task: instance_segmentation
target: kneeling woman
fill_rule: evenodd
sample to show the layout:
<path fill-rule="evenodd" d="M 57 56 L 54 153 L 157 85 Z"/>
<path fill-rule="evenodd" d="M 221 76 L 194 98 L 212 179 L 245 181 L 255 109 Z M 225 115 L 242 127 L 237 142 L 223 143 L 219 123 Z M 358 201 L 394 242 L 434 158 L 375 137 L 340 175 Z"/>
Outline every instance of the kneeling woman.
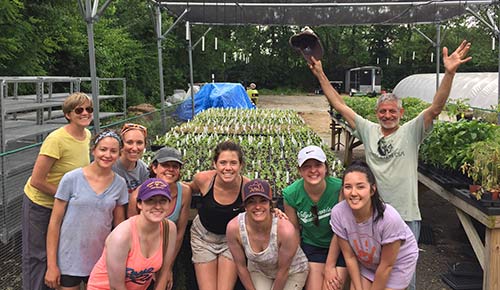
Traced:
<path fill-rule="evenodd" d="M 332 210 L 331 221 L 332 230 L 339 238 L 339 244 L 343 253 L 351 279 L 351 289 L 405 289 L 409 284 L 415 271 L 418 257 L 418 245 L 410 229 L 402 219 L 397 211 L 390 205 L 382 201 L 376 187 L 374 175 L 366 163 L 360 161 L 356 161 L 344 171 L 343 185 L 342 189 L 345 200 L 336 205 Z M 335 289 L 336 280 L 327 281 L 328 289 Z M 333 265 L 336 258 L 329 255 L 326 266 Z"/>
<path fill-rule="evenodd" d="M 170 264 L 174 253 L 176 234 L 176 228 L 174 222 L 168 221 L 164 230 L 162 221 L 168 213 L 171 197 L 168 184 L 160 179 L 152 178 L 145 181 L 139 188 L 137 200 L 137 206 L 140 210 L 140 214 L 132 217 L 122 223 L 110 233 L 107 239 L 104 251 L 91 273 L 87 289 L 133 289 L 142 290 L 147 289 L 155 272 L 159 271 L 163 265 Z M 166 285 L 159 282 L 156 289 L 165 289 Z M 165 244 L 163 230 L 168 231 Z"/>
<path fill-rule="evenodd" d="M 272 192 L 267 181 L 256 179 L 244 184 L 243 193 L 245 211 L 230 221 L 226 230 L 228 244 L 235 263 L 240 280 L 247 290 L 262 290 L 303 289 L 308 273 L 308 261 L 299 245 L 300 241 L 299 234 L 293 225 L 288 220 L 280 219 L 272 215 Z M 248 259 L 248 268 L 246 261 Z"/>

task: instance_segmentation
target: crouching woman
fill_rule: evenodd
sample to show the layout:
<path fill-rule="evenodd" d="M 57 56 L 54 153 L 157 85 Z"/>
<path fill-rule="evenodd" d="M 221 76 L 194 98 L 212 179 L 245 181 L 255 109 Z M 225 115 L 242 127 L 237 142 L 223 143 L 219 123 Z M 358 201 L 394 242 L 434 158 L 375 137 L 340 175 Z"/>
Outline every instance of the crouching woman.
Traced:
<path fill-rule="evenodd" d="M 415 271 L 418 257 L 418 246 L 414 236 L 397 211 L 390 205 L 382 201 L 376 187 L 374 175 L 366 163 L 359 161 L 355 161 L 348 167 L 344 173 L 342 189 L 345 200 L 337 204 L 332 210 L 330 223 L 334 232 L 338 237 L 340 247 L 344 256 L 351 279 L 351 289 L 357 290 L 368 289 L 382 289 L 389 290 L 404 289 L 408 286 Z M 335 278 L 324 281 L 328 289 L 338 289 L 339 282 Z M 326 264 L 327 269 L 333 267 L 336 259 L 334 251 L 330 251 Z"/>
<path fill-rule="evenodd" d="M 272 214 L 272 194 L 268 181 L 256 179 L 245 184 L 243 190 L 243 199 L 245 211 L 230 221 L 226 231 L 229 248 L 234 259 L 239 277 L 246 290 L 283 290 L 299 290 L 303 288 L 309 271 L 308 261 L 299 245 L 300 241 L 299 234 L 293 225 L 288 220 L 280 219 Z M 246 261 L 248 259 L 248 267 Z"/>
<path fill-rule="evenodd" d="M 137 206 L 140 210 L 140 214 L 132 217 L 118 225 L 107 238 L 104 251 L 91 273 L 88 284 L 87 290 L 107 289 L 126 290 L 145 290 L 151 282 L 154 272 L 158 272 L 164 265 L 170 265 L 174 254 L 176 235 L 176 228 L 174 223 L 168 220 L 165 227 L 163 222 L 169 211 L 171 197 L 168 183 L 160 179 L 152 178 L 145 181 L 139 188 L 137 199 Z M 155 289 L 171 289 L 171 281 L 164 281 L 164 277 L 171 277 L 171 275 L 159 275 L 160 277 Z M 166 231 L 167 235 L 164 239 L 164 231 Z M 162 273 L 166 272 L 162 268 Z"/>

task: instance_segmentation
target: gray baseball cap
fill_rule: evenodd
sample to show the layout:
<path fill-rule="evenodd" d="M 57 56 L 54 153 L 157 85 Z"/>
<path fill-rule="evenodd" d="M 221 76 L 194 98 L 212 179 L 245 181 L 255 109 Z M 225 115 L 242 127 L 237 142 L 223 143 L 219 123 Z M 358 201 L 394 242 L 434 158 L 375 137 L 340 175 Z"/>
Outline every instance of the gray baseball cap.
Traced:
<path fill-rule="evenodd" d="M 171 147 L 163 147 L 157 151 L 153 159 L 153 161 L 157 161 L 159 163 L 163 163 L 169 161 L 174 161 L 180 163 L 181 165 L 183 164 L 181 152 L 176 149 Z"/>

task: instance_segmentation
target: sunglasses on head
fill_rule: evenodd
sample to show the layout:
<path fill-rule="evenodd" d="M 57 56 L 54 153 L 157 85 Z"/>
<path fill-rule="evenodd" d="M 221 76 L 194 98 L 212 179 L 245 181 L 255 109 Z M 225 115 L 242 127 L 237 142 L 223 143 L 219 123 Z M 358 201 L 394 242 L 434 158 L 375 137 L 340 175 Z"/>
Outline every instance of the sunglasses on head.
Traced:
<path fill-rule="evenodd" d="M 84 110 L 88 113 L 93 113 L 93 107 L 84 107 L 86 108 L 80 107 L 78 107 L 73 110 L 77 115 L 82 114 Z"/>
<path fill-rule="evenodd" d="M 313 222 L 315 226 L 319 226 L 319 222 L 318 209 L 317 205 L 312 205 L 310 210 L 313 216 Z"/>
<path fill-rule="evenodd" d="M 143 132 L 146 137 L 147 135 L 147 129 L 146 127 L 139 124 L 131 123 L 127 123 L 125 124 L 124 124 L 121 130 L 121 135 L 122 135 L 127 132 L 135 129 L 139 130 Z"/>

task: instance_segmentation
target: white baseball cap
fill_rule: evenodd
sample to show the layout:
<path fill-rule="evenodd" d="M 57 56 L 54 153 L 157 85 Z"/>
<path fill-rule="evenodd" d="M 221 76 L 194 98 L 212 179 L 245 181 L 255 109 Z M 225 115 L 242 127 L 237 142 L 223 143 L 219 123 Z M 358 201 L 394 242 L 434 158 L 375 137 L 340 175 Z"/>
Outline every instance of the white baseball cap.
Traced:
<path fill-rule="evenodd" d="M 298 156 L 298 163 L 300 168 L 308 159 L 313 159 L 317 160 L 321 162 L 325 162 L 327 159 L 326 155 L 320 147 L 312 145 L 310 146 L 305 147 L 299 151 Z"/>

